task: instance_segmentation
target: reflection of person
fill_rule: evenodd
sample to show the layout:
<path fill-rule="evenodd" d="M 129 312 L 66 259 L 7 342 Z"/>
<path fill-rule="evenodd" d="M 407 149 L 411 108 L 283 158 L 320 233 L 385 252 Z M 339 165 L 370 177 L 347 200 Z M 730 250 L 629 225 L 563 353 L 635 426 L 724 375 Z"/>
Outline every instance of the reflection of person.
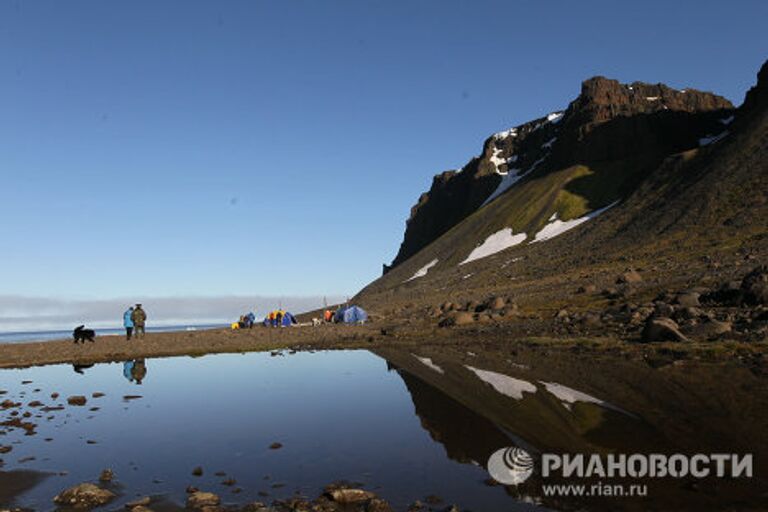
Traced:
<path fill-rule="evenodd" d="M 134 379 L 138 385 L 142 385 L 142 380 L 146 377 L 147 371 L 146 365 L 144 359 L 135 360 L 133 366 L 131 373 Z"/>
<path fill-rule="evenodd" d="M 131 382 L 135 382 L 137 385 L 141 385 L 143 380 L 146 376 L 147 372 L 146 364 L 144 359 L 138 359 L 136 360 L 124 362 L 123 369 L 123 374 L 125 378 Z"/>
<path fill-rule="evenodd" d="M 126 339 L 130 341 L 133 332 L 134 324 L 132 318 L 133 313 L 134 309 L 133 307 L 129 307 L 124 313 L 124 326 L 126 330 Z"/>
<path fill-rule="evenodd" d="M 123 370 L 123 374 L 125 378 L 131 382 L 133 382 L 133 377 L 132 372 L 134 364 L 134 362 L 132 361 L 128 361 L 124 362 Z"/>
<path fill-rule="evenodd" d="M 145 333 L 145 324 L 147 316 L 145 311 L 142 308 L 142 304 L 137 304 L 132 313 L 131 318 L 134 325 L 135 335 L 137 338 L 144 337 Z"/>

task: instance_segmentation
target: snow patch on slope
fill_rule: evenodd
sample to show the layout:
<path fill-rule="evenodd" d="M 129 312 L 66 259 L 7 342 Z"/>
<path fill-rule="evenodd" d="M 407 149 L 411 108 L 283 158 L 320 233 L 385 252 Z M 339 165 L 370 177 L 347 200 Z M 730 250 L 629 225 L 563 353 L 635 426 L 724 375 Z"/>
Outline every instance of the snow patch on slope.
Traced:
<path fill-rule="evenodd" d="M 549 155 L 545 155 L 533 163 L 533 164 L 528 171 L 528 173 L 530 173 L 534 171 L 547 157 Z"/>
<path fill-rule="evenodd" d="M 527 381 L 510 377 L 506 375 L 486 370 L 482 370 L 469 366 L 464 366 L 469 370 L 476 374 L 475 375 L 483 381 L 489 384 L 498 392 L 506 396 L 519 400 L 523 398 L 523 392 L 534 393 L 538 390 L 535 385 Z"/>
<path fill-rule="evenodd" d="M 515 184 L 521 177 L 519 168 L 510 168 L 506 173 L 502 175 L 503 177 L 501 181 L 497 187 L 487 199 L 482 203 L 481 207 L 489 203 L 502 194 Z"/>
<path fill-rule="evenodd" d="M 618 200 L 608 206 L 595 210 L 584 216 L 566 221 L 559 220 L 556 213 L 550 218 L 548 223 L 536 234 L 532 243 L 548 240 L 555 237 L 588 221 L 598 216 L 618 203 Z"/>
<path fill-rule="evenodd" d="M 505 228 L 486 238 L 484 242 L 473 250 L 466 259 L 459 264 L 460 265 L 482 258 L 492 255 L 510 247 L 517 245 L 525 241 L 527 237 L 526 233 L 514 234 L 511 228 Z"/>
<path fill-rule="evenodd" d="M 560 111 L 558 112 L 554 112 L 547 115 L 547 121 L 553 124 L 557 124 L 562 118 L 564 114 L 564 112 Z"/>
<path fill-rule="evenodd" d="M 499 170 L 500 166 L 507 163 L 507 161 L 499 156 L 502 152 L 502 150 L 494 147 L 493 152 L 489 159 L 489 160 L 495 167 L 496 172 L 499 174 L 507 174 Z"/>
<path fill-rule="evenodd" d="M 403 282 L 407 282 L 427 275 L 428 271 L 438 263 L 439 259 L 434 259 L 418 270 L 413 274 L 413 276 Z"/>
<path fill-rule="evenodd" d="M 510 128 L 510 129 L 496 133 L 492 136 L 495 140 L 500 140 L 505 139 L 511 136 L 512 137 L 516 137 L 517 135 L 517 128 Z"/>

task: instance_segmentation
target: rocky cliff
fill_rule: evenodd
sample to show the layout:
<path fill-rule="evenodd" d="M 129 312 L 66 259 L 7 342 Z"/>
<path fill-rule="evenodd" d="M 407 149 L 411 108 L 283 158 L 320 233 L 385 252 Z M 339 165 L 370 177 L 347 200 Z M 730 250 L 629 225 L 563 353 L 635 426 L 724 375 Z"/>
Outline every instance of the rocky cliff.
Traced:
<path fill-rule="evenodd" d="M 461 170 L 445 172 L 435 176 L 430 190 L 422 195 L 411 211 L 403 241 L 391 267 L 399 265 L 483 206 L 494 200 L 517 183 L 533 175 L 576 165 L 619 163 L 601 183 L 591 183 L 596 189 L 592 195 L 598 203 L 625 194 L 635 186 L 643 173 L 654 167 L 668 154 L 696 147 L 701 138 L 724 130 L 721 120 L 728 117 L 733 107 L 729 101 L 716 95 L 691 89 L 676 90 L 661 84 L 656 85 L 640 83 L 624 84 L 602 77 L 595 77 L 583 82 L 580 95 L 565 109 L 493 135 L 485 141 L 481 155 L 472 159 Z"/>

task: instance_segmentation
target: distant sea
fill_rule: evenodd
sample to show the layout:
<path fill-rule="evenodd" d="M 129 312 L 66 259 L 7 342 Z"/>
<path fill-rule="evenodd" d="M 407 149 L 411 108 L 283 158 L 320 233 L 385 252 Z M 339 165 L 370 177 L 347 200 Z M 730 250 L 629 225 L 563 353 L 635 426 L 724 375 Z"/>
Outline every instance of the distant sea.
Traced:
<path fill-rule="evenodd" d="M 53 330 L 49 331 L 23 332 L 0 332 L 0 344 L 28 342 L 35 341 L 48 341 L 66 339 L 72 339 L 72 330 Z M 147 327 L 147 333 L 188 331 L 206 330 L 227 327 L 228 324 L 205 324 L 203 325 L 185 325 L 169 326 Z M 125 328 L 104 328 L 102 329 L 95 329 L 97 337 L 105 335 L 125 335 Z"/>

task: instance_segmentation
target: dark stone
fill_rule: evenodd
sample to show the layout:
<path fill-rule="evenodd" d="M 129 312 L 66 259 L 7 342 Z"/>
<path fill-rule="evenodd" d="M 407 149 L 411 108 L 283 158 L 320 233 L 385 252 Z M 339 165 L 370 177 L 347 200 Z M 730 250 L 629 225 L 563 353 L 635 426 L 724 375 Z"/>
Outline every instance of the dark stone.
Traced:
<path fill-rule="evenodd" d="M 651 317 L 646 323 L 642 333 L 642 341 L 646 342 L 667 341 L 675 341 L 679 342 L 688 340 L 680 331 L 678 326 L 672 319 L 664 317 L 659 318 Z"/>

